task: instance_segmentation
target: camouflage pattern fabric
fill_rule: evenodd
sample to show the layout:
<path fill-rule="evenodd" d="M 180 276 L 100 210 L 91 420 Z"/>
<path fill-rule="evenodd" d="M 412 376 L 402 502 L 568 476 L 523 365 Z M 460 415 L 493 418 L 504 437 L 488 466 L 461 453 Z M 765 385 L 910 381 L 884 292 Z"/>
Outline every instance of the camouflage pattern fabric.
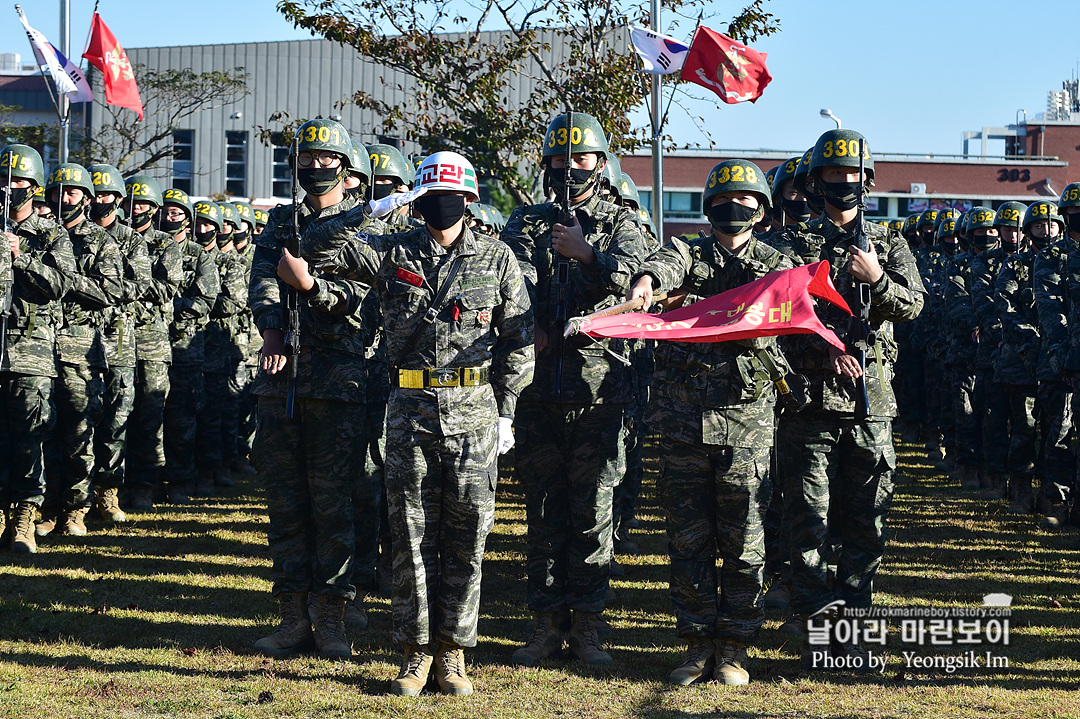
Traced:
<path fill-rule="evenodd" d="M 126 473 L 125 484 L 155 488 L 161 480 L 161 469 L 165 466 L 164 415 L 165 406 L 170 387 L 169 363 L 150 360 L 139 360 L 135 372 L 134 400 L 128 424 L 139 430 L 128 434 L 125 458 Z"/>
<path fill-rule="evenodd" d="M 953 406 L 953 435 L 957 464 L 965 466 L 982 467 L 981 430 L 983 408 L 978 403 L 975 391 L 977 346 L 972 337 L 979 323 L 971 300 L 972 278 L 972 265 L 976 256 L 973 250 L 955 254 L 945 268 L 946 279 L 943 283 L 944 305 L 948 342 L 945 361 L 950 370 L 951 381 L 949 389 Z"/>
<path fill-rule="evenodd" d="M 21 502 L 30 502 L 41 508 L 44 501 L 46 489 L 42 448 L 56 420 L 51 401 L 53 381 L 48 376 L 20 375 L 6 372 L 0 374 L 0 456 L 4 456 L 5 468 L 0 473 L 0 504 L 5 507 Z"/>
<path fill-rule="evenodd" d="M 984 468 L 988 474 L 1004 474 L 1007 470 L 1006 464 L 1010 439 L 1008 393 L 994 378 L 994 365 L 1001 341 L 1001 323 L 997 307 L 998 299 L 993 287 L 1007 254 L 1001 247 L 982 252 L 973 260 L 971 270 L 972 304 L 977 320 L 979 339 L 976 361 L 977 374 L 976 383 L 976 394 L 985 410 L 983 418 L 981 439 Z"/>

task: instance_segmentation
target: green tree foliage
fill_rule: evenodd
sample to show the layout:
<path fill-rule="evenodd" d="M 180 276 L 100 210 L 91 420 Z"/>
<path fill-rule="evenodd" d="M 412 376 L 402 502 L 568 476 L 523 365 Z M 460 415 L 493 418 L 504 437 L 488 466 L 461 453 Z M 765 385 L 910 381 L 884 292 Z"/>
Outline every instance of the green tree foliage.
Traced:
<path fill-rule="evenodd" d="M 408 77 L 415 92 L 403 106 L 392 106 L 376 98 L 369 88 L 357 88 L 350 101 L 382 118 L 381 134 L 404 137 L 431 151 L 450 148 L 463 152 L 484 176 L 495 179 L 518 202 L 533 202 L 536 189 L 531 177 L 522 177 L 519 166 L 534 167 L 539 158 L 539 139 L 552 117 L 568 107 L 597 116 L 608 131 L 613 149 L 623 154 L 649 143 L 648 130 L 632 127 L 628 116 L 648 96 L 648 80 L 628 42 L 627 24 L 648 24 L 647 5 L 616 0 L 479 0 L 472 4 L 456 0 L 278 0 L 278 10 L 296 26 L 355 49 L 365 59 Z M 754 0 L 729 22 L 728 32 L 745 42 L 780 30 L 776 19 L 762 9 L 763 0 Z M 664 0 L 665 17 L 695 18 L 708 6 L 705 0 Z M 524 100 L 512 105 L 509 98 L 527 90 Z M 270 120 L 280 122 L 288 118 L 280 112 Z"/>

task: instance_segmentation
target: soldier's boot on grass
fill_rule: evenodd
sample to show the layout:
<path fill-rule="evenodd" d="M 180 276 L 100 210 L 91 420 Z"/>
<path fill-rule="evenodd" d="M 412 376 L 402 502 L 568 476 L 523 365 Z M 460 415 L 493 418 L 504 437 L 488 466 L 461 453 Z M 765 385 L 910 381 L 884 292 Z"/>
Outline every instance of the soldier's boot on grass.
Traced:
<path fill-rule="evenodd" d="M 962 465 L 960 468 L 960 474 L 961 488 L 965 490 L 978 490 L 981 485 L 978 466 L 970 465 Z"/>
<path fill-rule="evenodd" d="M 344 613 L 346 602 L 345 598 L 319 594 L 315 598 L 315 603 L 309 605 L 310 619 L 315 628 L 315 642 L 319 654 L 325 658 L 338 659 L 347 659 L 352 657 L 351 647 L 345 635 Z"/>
<path fill-rule="evenodd" d="M 473 694 L 473 686 L 466 673 L 464 653 L 462 647 L 452 644 L 441 643 L 433 662 L 436 677 L 441 693 L 454 696 L 466 696 Z"/>
<path fill-rule="evenodd" d="M 214 485 L 217 487 L 230 488 L 234 486 L 235 484 L 230 475 L 228 468 L 220 468 L 214 472 Z"/>
<path fill-rule="evenodd" d="M 89 510 L 89 508 L 85 507 L 66 511 L 61 515 L 59 525 L 59 530 L 61 534 L 69 536 L 84 536 L 88 533 L 85 524 L 85 517 Z"/>
<path fill-rule="evenodd" d="M 14 505 L 11 511 L 10 519 L 11 547 L 12 551 L 19 553 L 36 553 L 37 549 L 34 520 L 37 510 L 37 506 L 30 502 L 19 502 Z"/>
<path fill-rule="evenodd" d="M 519 665 L 533 666 L 548 658 L 560 657 L 568 620 L 567 611 L 561 612 L 540 612 L 535 614 L 535 626 L 532 634 L 524 646 L 516 650 L 512 656 L 512 662 Z"/>
<path fill-rule="evenodd" d="M 998 500 L 1008 498 L 1008 475 L 1001 473 L 989 474 L 988 481 L 988 486 L 983 495 L 986 499 L 993 500 Z"/>
<path fill-rule="evenodd" d="M 96 502 L 96 509 L 101 518 L 107 521 L 118 523 L 127 521 L 126 515 L 121 509 L 119 505 L 119 490 L 116 488 L 106 488 L 97 495 Z"/>
<path fill-rule="evenodd" d="M 788 587 L 777 579 L 764 594 L 762 607 L 766 611 L 786 611 L 790 606 L 790 592 Z"/>
<path fill-rule="evenodd" d="M 413 645 L 406 645 L 402 662 L 398 675 L 391 683 L 390 690 L 392 694 L 404 696 L 417 696 L 423 689 L 427 682 L 433 660 L 427 646 Z"/>
<path fill-rule="evenodd" d="M 178 484 L 169 484 L 167 488 L 167 501 L 171 504 L 186 504 L 191 502 L 191 496 L 187 486 Z"/>
<path fill-rule="evenodd" d="M 41 521 L 37 522 L 35 528 L 35 533 L 37 537 L 43 537 L 47 536 L 53 532 L 59 524 L 61 520 L 61 514 L 50 511 L 47 515 L 43 513 Z"/>
<path fill-rule="evenodd" d="M 132 487 L 130 494 L 130 509 L 142 511 L 148 511 L 153 509 L 153 490 L 150 486 L 141 485 Z"/>
<path fill-rule="evenodd" d="M 1032 477 L 1024 476 L 1011 476 L 1009 482 L 1009 493 L 1010 505 L 1007 512 L 1014 514 L 1031 514 L 1034 510 L 1034 498 L 1032 486 Z"/>
<path fill-rule="evenodd" d="M 688 637 L 686 656 L 682 664 L 671 672 L 668 679 L 669 683 L 681 686 L 687 686 L 703 678 L 711 678 L 715 664 L 715 646 L 712 638 L 704 637 Z"/>
<path fill-rule="evenodd" d="M 348 601 L 345 606 L 344 619 L 345 623 L 350 629 L 359 630 L 367 629 L 369 621 L 363 602 L 362 596 L 358 593 L 354 599 Z"/>
<path fill-rule="evenodd" d="M 605 666 L 611 664 L 613 660 L 609 653 L 604 650 L 600 641 L 596 626 L 597 613 L 574 610 L 572 614 L 572 622 L 567 638 L 569 648 L 573 655 L 583 662 L 595 666 Z"/>
<path fill-rule="evenodd" d="M 1040 528 L 1047 530 L 1058 530 L 1063 528 L 1069 515 L 1069 508 L 1065 503 L 1053 504 L 1045 514 L 1040 522 Z"/>
<path fill-rule="evenodd" d="M 215 485 L 215 471 L 207 469 L 200 469 L 195 487 L 195 496 L 200 497 L 213 497 Z"/>
<path fill-rule="evenodd" d="M 311 623 L 307 611 L 307 593 L 285 592 L 278 595 L 280 623 L 273 633 L 254 642 L 254 650 L 269 656 L 286 656 L 310 649 L 314 642 Z"/>
<path fill-rule="evenodd" d="M 749 674 L 745 667 L 747 663 L 746 643 L 729 639 L 717 640 L 718 649 L 714 677 L 719 683 L 728 686 L 742 686 L 749 683 Z"/>
<path fill-rule="evenodd" d="M 230 464 L 231 471 L 241 474 L 248 475 L 252 475 L 258 472 L 247 457 L 242 457 L 236 456 L 231 459 Z"/>

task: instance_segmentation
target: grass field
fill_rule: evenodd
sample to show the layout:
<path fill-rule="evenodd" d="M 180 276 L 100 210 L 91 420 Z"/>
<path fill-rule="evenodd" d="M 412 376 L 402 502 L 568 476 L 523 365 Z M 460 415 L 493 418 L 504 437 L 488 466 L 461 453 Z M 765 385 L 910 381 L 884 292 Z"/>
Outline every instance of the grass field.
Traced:
<path fill-rule="evenodd" d="M 898 647 L 890 635 L 892 662 L 884 674 L 808 674 L 799 668 L 798 647 L 776 631 L 781 618 L 771 616 L 751 657 L 752 685 L 732 691 L 711 683 L 676 689 L 663 681 L 681 656 L 667 594 L 664 534 L 648 475 L 637 537 L 644 554 L 624 559 L 628 576 L 614 583 L 619 602 L 606 612 L 615 629 L 608 643 L 616 664 L 601 671 L 566 662 L 529 670 L 509 665 L 509 654 L 525 638 L 528 615 L 524 605 L 524 509 L 521 488 L 509 480 L 500 484 L 496 527 L 487 545 L 479 646 L 467 655 L 477 694 L 465 699 L 428 694 L 412 699 L 387 696 L 388 683 L 397 671 L 396 649 L 389 645 L 390 617 L 388 600 L 370 599 L 370 627 L 353 636 L 354 660 L 336 663 L 308 656 L 277 661 L 254 654 L 249 647 L 274 625 L 260 479 L 243 479 L 223 497 L 131 516 L 132 522 L 113 528 L 91 525 L 91 534 L 79 541 L 46 539 L 36 557 L 0 553 L 0 716 L 7 717 L 467 717 L 845 717 L 1080 717 L 1080 552 L 1071 549 L 1076 535 L 1038 531 L 1035 517 L 1018 519 L 1004 513 L 1004 504 L 975 499 L 932 471 L 915 448 L 902 445 L 897 494 L 888 529 L 890 543 L 875 594 L 882 605 L 977 606 L 986 593 L 1003 592 L 1014 596 L 1010 646 L 994 652 L 1008 656 L 1009 669 L 922 672 L 903 671 Z"/>

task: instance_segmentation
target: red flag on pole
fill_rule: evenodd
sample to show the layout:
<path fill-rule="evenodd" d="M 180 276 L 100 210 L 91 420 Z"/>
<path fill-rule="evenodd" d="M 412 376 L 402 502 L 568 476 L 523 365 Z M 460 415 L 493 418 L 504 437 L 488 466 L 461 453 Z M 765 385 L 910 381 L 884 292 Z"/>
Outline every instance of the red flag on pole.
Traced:
<path fill-rule="evenodd" d="M 106 100 L 108 104 L 126 108 L 138 113 L 139 120 L 143 119 L 143 106 L 132 67 L 124 50 L 96 11 L 93 16 L 90 42 L 83 56 L 103 74 Z"/>
<path fill-rule="evenodd" d="M 842 351 L 846 347 L 833 331 L 822 325 L 815 312 L 812 297 L 823 299 L 850 313 L 850 309 L 831 281 L 828 261 L 821 262 L 769 274 L 753 282 L 662 315 L 627 313 L 585 321 L 580 332 L 600 337 L 642 338 L 692 342 L 712 342 L 791 334 L 816 334 Z"/>
<path fill-rule="evenodd" d="M 758 52 L 726 36 L 702 26 L 698 28 L 692 40 L 680 77 L 709 89 L 718 95 L 723 102 L 730 104 L 746 101 L 755 102 L 772 79 L 765 62 L 767 54 Z"/>

